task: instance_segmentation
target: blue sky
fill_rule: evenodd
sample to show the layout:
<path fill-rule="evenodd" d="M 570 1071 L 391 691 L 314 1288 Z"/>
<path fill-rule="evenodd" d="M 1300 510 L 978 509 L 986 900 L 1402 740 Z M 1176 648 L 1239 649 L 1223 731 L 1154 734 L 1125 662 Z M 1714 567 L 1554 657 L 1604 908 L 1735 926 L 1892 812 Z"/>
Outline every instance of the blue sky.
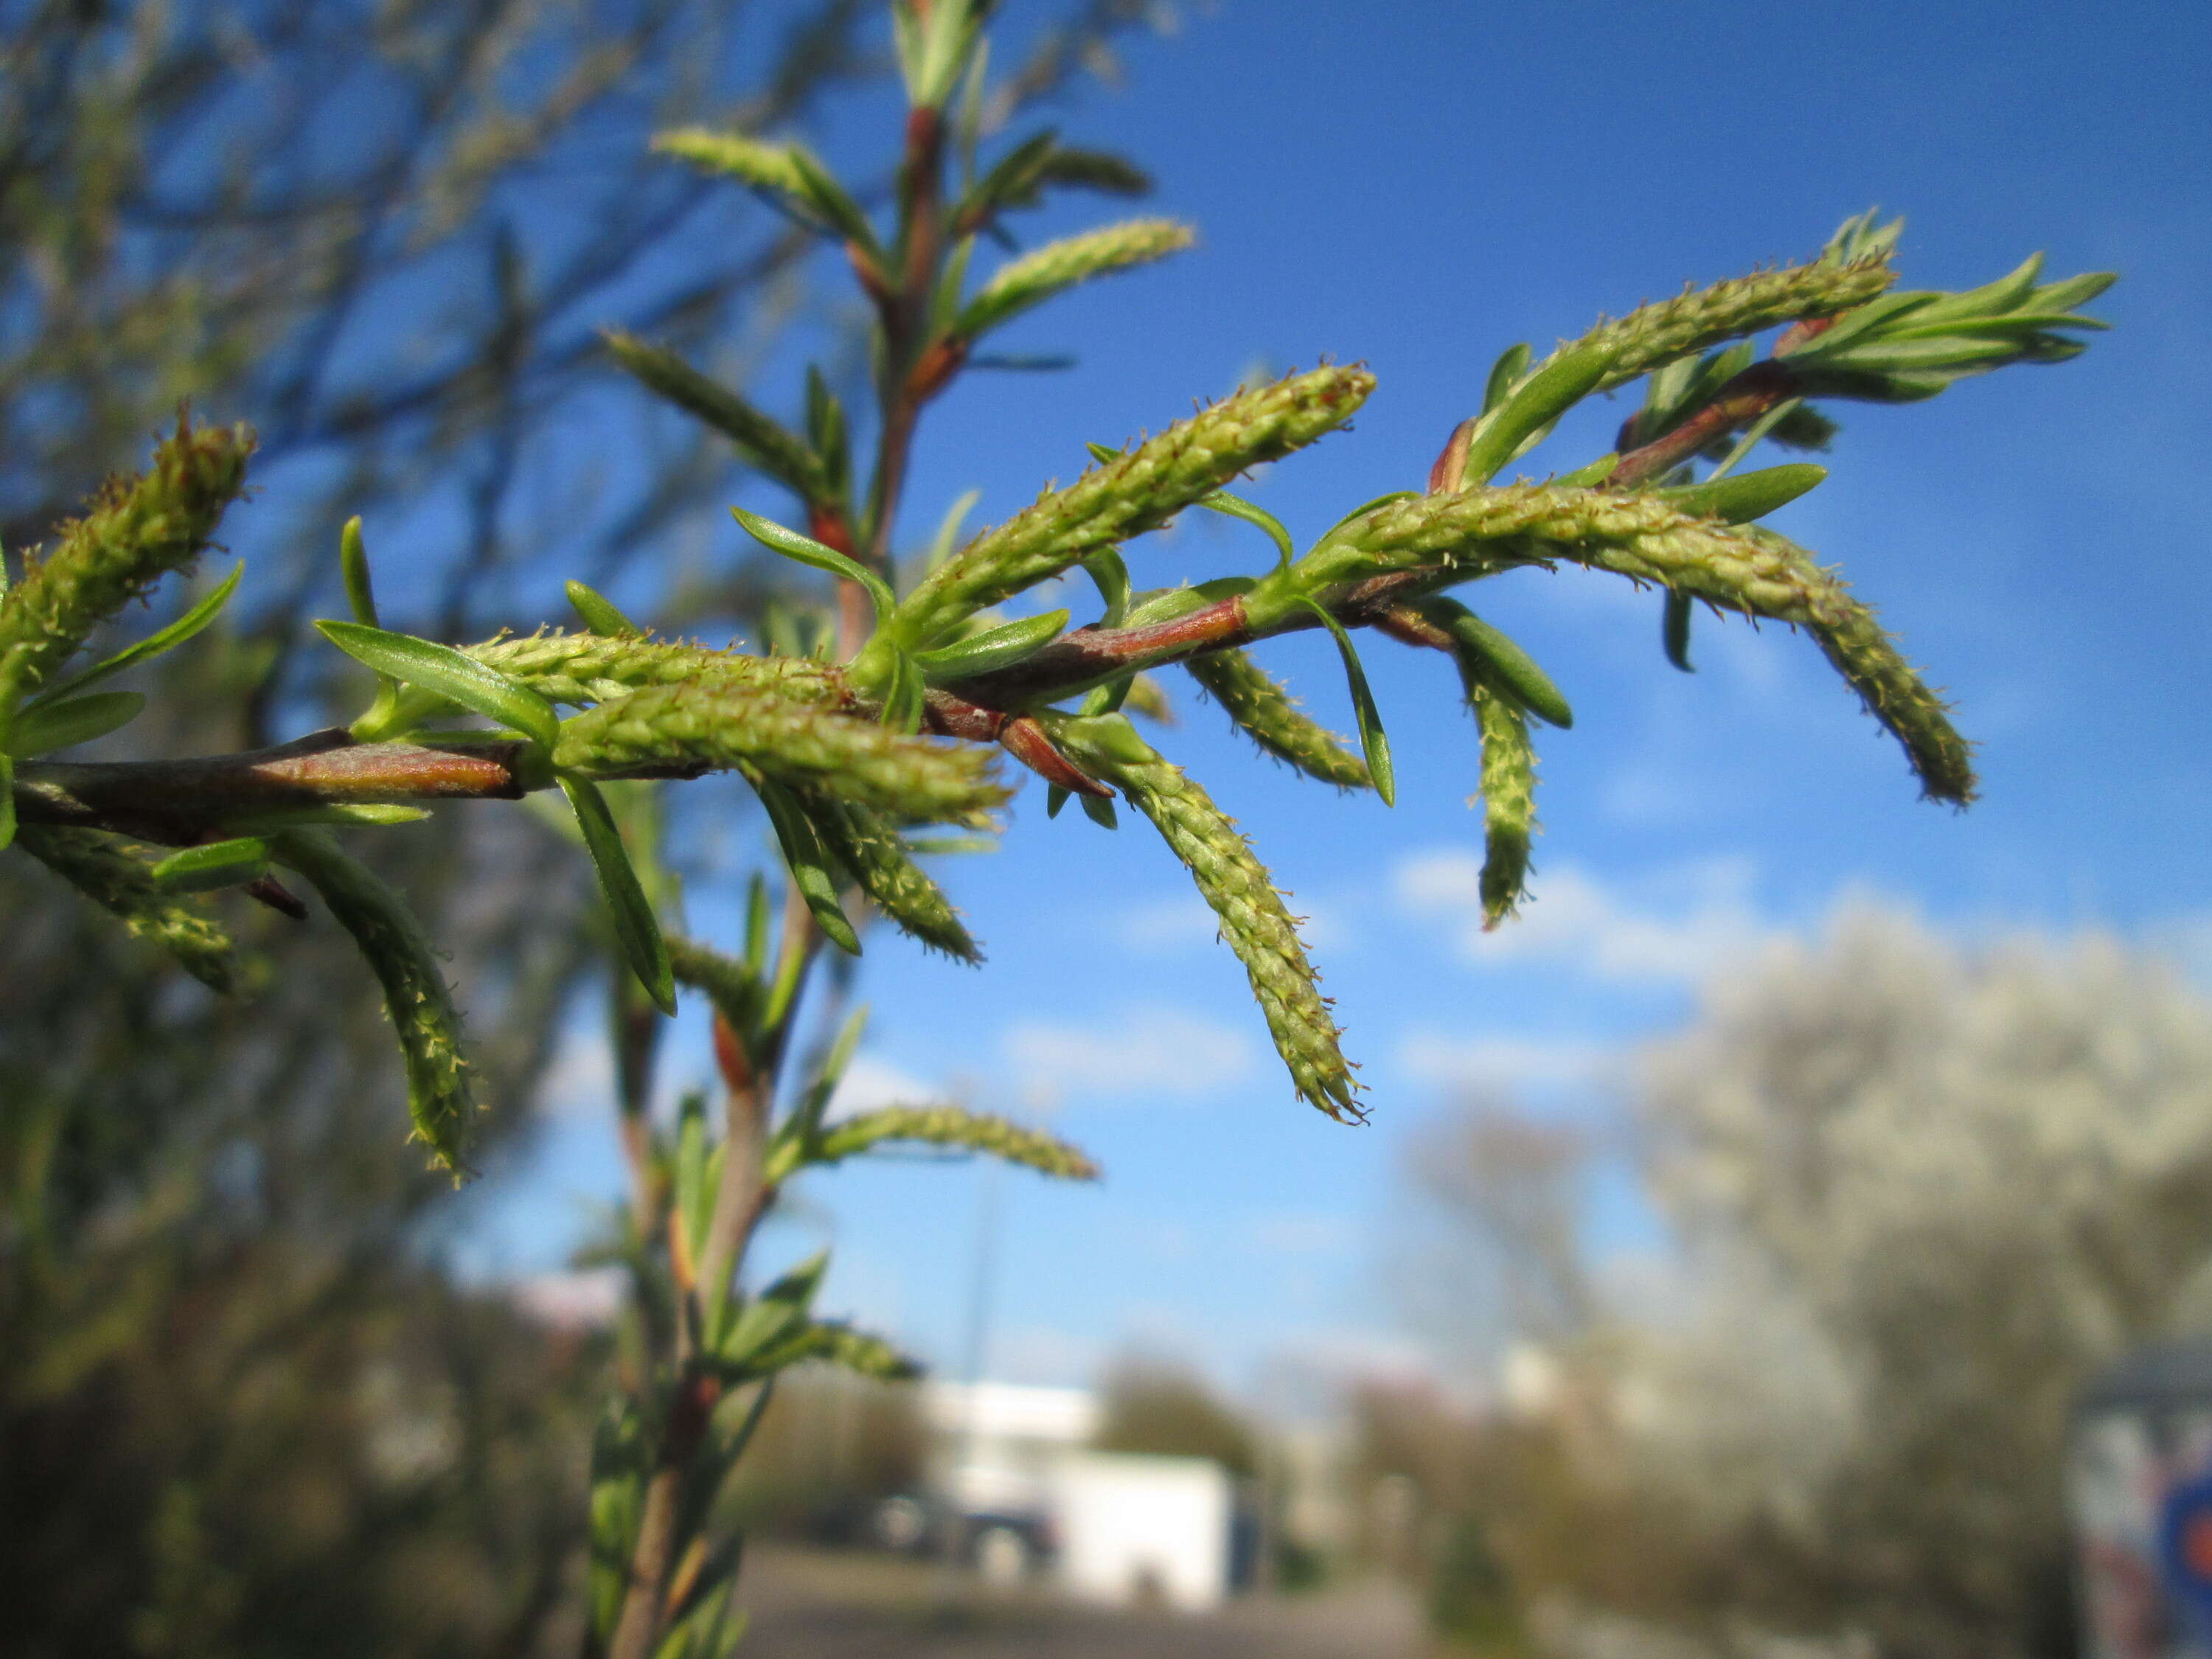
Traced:
<path fill-rule="evenodd" d="M 1777 521 L 1844 571 L 1955 700 L 1980 752 L 1986 799 L 1963 816 L 1919 802 L 1901 760 L 1802 637 L 1699 618 L 1694 678 L 1662 662 L 1656 598 L 1593 575 L 1525 573 L 1486 585 L 1478 602 L 1547 665 L 1576 704 L 1575 729 L 1544 734 L 1536 901 L 1516 927 L 1481 940 L 1473 921 L 1474 741 L 1446 670 L 1378 644 L 1367 653 L 1402 774 L 1398 808 L 1336 795 L 1261 762 L 1188 691 L 1164 746 L 1240 818 L 1302 912 L 1375 1109 L 1366 1128 L 1340 1127 L 1293 1101 L 1241 978 L 1179 868 L 1140 822 L 1110 836 L 1025 793 L 1000 855 L 940 871 L 990 951 L 981 976 L 878 934 L 862 986 L 876 1012 L 856 1091 L 960 1091 L 983 1105 L 1046 1115 L 1108 1168 L 1096 1189 L 1004 1178 L 991 1370 L 1029 1381 L 1080 1381 L 1125 1343 L 1176 1348 L 1240 1388 L 1278 1359 L 1399 1364 L 1421 1346 L 1388 1285 L 1411 1137 L 1460 1088 L 1521 1089 L 1562 1110 L 1606 1115 L 1624 1054 L 1687 1017 L 1699 976 L 1858 900 L 1907 905 L 1961 935 L 2095 927 L 2212 959 L 2212 881 L 2205 860 L 2212 575 L 2199 491 L 2212 283 L 2204 99 L 2212 12 L 2152 4 L 1523 7 L 1224 2 L 1170 37 L 1133 43 L 1122 90 L 1086 92 L 1061 117 L 1071 139 L 1125 149 L 1158 174 L 1158 210 L 1199 227 L 1197 252 L 1050 307 L 1008 331 L 1006 349 L 1080 352 L 1068 374 L 970 376 L 939 405 L 918 453 L 908 530 L 916 538 L 968 487 L 988 523 L 1083 465 L 1081 443 L 1158 428 L 1260 363 L 1365 360 L 1381 385 L 1353 429 L 1267 471 L 1253 494 L 1307 538 L 1379 491 L 1416 485 L 1503 346 L 1577 333 L 1601 313 L 1816 249 L 1837 221 L 1874 204 L 1906 216 L 1905 284 L 1968 287 L 2044 249 L 2054 274 L 2115 268 L 2124 282 L 2094 308 L 2117 326 L 2076 363 L 1969 381 L 1931 405 L 1843 408 L 1831 481 Z M 827 1238 L 839 1252 L 826 1300 L 945 1363 L 957 1361 L 981 1178 L 974 1168 L 900 1164 L 844 1169 L 810 1184 L 762 1250 L 771 1262 Z M 477 1199 L 475 1260 L 524 1273 L 553 1265 L 619 1172 L 588 1047 L 575 1046 L 537 1152 Z M 1243 527 L 1208 521 L 1129 549 L 1140 586 L 1259 568 L 1266 546 Z M 1330 647 L 1305 635 L 1263 653 L 1325 719 L 1349 726 Z M 1647 1249 L 1651 1224 L 1618 1182 L 1593 1192 L 1589 1225 L 1611 1248 Z M 813 133 L 833 157 L 878 155 L 892 111 L 864 101 Z M 1567 466 L 1602 450 L 1619 406 L 1570 422 L 1530 467 Z M 690 1022 L 668 1049 L 672 1082 L 704 1073 Z M 1079 203 L 1053 228 L 1102 216 Z"/>

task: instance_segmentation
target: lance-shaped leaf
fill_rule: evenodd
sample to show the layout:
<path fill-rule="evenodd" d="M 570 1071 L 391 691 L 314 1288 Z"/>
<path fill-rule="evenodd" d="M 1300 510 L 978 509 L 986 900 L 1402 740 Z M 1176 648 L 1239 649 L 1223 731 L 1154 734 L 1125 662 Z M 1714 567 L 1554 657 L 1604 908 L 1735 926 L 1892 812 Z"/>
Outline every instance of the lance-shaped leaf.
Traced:
<path fill-rule="evenodd" d="M 195 636 L 218 617 L 239 585 L 245 568 L 242 562 L 211 592 L 164 628 L 77 674 L 49 685 L 37 702 L 51 703 L 87 690 L 98 683 L 177 647 Z"/>
<path fill-rule="evenodd" d="M 1366 768 L 1371 785 L 1386 806 L 1395 805 L 1395 769 L 1381 718 L 1358 653 L 1347 631 L 1332 612 L 1309 596 L 1304 600 L 1305 606 L 1319 617 L 1337 644 L 1346 674 Z"/>
<path fill-rule="evenodd" d="M 461 1024 L 435 953 L 403 901 L 374 873 L 347 854 L 323 830 L 287 830 L 272 840 L 276 860 L 297 872 L 316 889 L 336 921 L 350 934 L 380 983 L 404 1059 L 415 1134 L 428 1146 L 437 1162 L 460 1177 L 463 1155 L 476 1108 L 461 1043 Z"/>
<path fill-rule="evenodd" d="M 902 930 L 931 947 L 962 961 L 975 964 L 981 960 L 981 951 L 939 886 L 914 863 L 892 827 L 867 808 L 840 801 L 825 793 L 813 790 L 805 796 L 807 813 L 823 843 L 876 907 Z"/>
<path fill-rule="evenodd" d="M 255 443 L 249 428 L 194 428 L 181 418 L 175 434 L 160 442 L 149 471 L 135 478 L 112 480 L 95 497 L 82 517 L 63 527 L 58 546 L 42 560 L 28 556 L 23 575 L 0 599 L 0 660 L 12 659 L 11 683 L 23 691 L 47 683 L 95 629 L 169 572 L 187 567 L 209 544 L 226 508 L 244 487 L 246 461 Z"/>
<path fill-rule="evenodd" d="M 451 647 L 357 623 L 323 619 L 316 626 L 335 646 L 378 672 L 441 696 L 519 732 L 541 750 L 549 750 L 558 738 L 561 722 L 550 702 L 518 680 Z"/>
<path fill-rule="evenodd" d="M 1045 245 L 1001 268 L 962 310 L 955 327 L 959 335 L 971 339 L 1060 293 L 1094 277 L 1151 263 L 1190 246 L 1196 239 L 1188 227 L 1169 220 L 1136 220 L 1109 226 Z"/>
<path fill-rule="evenodd" d="M 885 1340 L 839 1322 L 808 1322 L 741 1360 L 727 1361 L 721 1369 L 726 1382 L 739 1382 L 768 1376 L 801 1363 L 819 1362 L 834 1364 L 873 1380 L 889 1382 L 909 1380 L 922 1374 L 922 1366 Z"/>
<path fill-rule="evenodd" d="M 18 710 L 4 744 L 11 758 L 30 757 L 94 740 L 122 727 L 143 711 L 147 701 L 144 694 L 135 692 L 96 692 L 58 702 L 41 699 Z"/>
<path fill-rule="evenodd" d="M 807 443 L 737 393 L 695 368 L 672 351 L 618 331 L 607 331 L 604 337 L 610 349 L 625 369 L 659 396 L 690 414 L 726 438 L 744 459 L 811 501 L 826 500 L 832 492 L 823 460 Z"/>
<path fill-rule="evenodd" d="M 2006 276 L 1977 289 L 1958 293 L 1918 292 L 1899 294 L 1852 314 L 1823 333 L 1790 343 L 1785 360 L 1810 394 L 1887 402 L 1914 401 L 1937 394 L 1959 379 L 2020 362 L 2056 362 L 2069 360 L 2087 348 L 2071 332 L 2105 329 L 2108 325 L 2072 309 L 2100 294 L 2117 279 L 2112 273 L 2089 273 L 2057 283 L 2037 286 L 2043 258 L 2039 253 Z"/>
<path fill-rule="evenodd" d="M 557 780 L 575 815 L 586 848 L 592 857 L 619 945 L 637 980 L 665 1014 L 675 1013 L 672 970 L 659 925 L 603 794 L 592 781 L 570 774 L 562 774 Z"/>
<path fill-rule="evenodd" d="M 166 950 L 194 977 L 221 993 L 232 990 L 235 981 L 232 941 L 220 927 L 156 882 L 150 866 L 111 838 L 95 832 L 26 823 L 18 828 L 17 844 L 120 921 L 130 934 Z"/>
<path fill-rule="evenodd" d="M 187 848 L 168 856 L 154 866 L 150 874 L 156 884 L 171 892 L 198 892 L 249 884 L 267 874 L 272 849 L 265 837 L 240 836 Z"/>
<path fill-rule="evenodd" d="M 571 580 L 565 584 L 565 591 L 572 606 L 592 633 L 609 638 L 623 639 L 641 639 L 647 632 L 597 591 L 580 581 Z"/>
<path fill-rule="evenodd" d="M 1457 479 L 1438 480 L 1446 489 L 1486 483 L 1501 469 L 1542 440 L 1568 409 L 1600 387 L 1614 362 L 1615 347 L 1600 341 L 1563 350 L 1516 385 L 1499 404 L 1479 418 L 1470 433 Z"/>
<path fill-rule="evenodd" d="M 1285 689 L 1242 651 L 1228 647 L 1184 659 L 1182 666 L 1225 711 L 1232 721 L 1266 752 L 1310 776 L 1344 789 L 1371 787 L 1370 774 L 1364 760 L 1345 749 L 1336 736 L 1304 714 Z"/>
<path fill-rule="evenodd" d="M 1525 719 L 1517 703 L 1486 688 L 1470 688 L 1469 702 L 1480 730 L 1481 744 L 1481 794 L 1486 822 L 1486 856 L 1479 879 L 1486 930 L 1492 929 L 1514 912 L 1525 890 L 1534 823 L 1535 759 Z"/>
<path fill-rule="evenodd" d="M 996 1115 L 975 1113 L 953 1105 L 884 1108 L 854 1115 L 833 1124 L 804 1142 L 795 1139 L 781 1144 L 770 1153 L 766 1176 L 772 1183 L 787 1178 L 802 1166 L 833 1164 L 848 1158 L 896 1146 L 931 1146 L 988 1155 L 1060 1179 L 1088 1181 L 1098 1178 L 1098 1167 L 1077 1147 L 1057 1137 Z"/>
<path fill-rule="evenodd" d="M 760 1359 L 779 1346 L 803 1332 L 811 1322 L 811 1308 L 828 1266 L 829 1252 L 823 1249 L 780 1277 L 748 1302 L 726 1327 L 714 1346 L 714 1358 L 726 1367 L 756 1375 L 765 1373 L 752 1370 Z"/>
<path fill-rule="evenodd" d="M 1449 597 L 1437 596 L 1417 602 L 1416 609 L 1423 617 L 1448 635 L 1469 699 L 1480 686 L 1510 698 L 1522 708 L 1564 729 L 1573 725 L 1572 708 L 1557 685 L 1512 638 Z"/>
<path fill-rule="evenodd" d="M 834 876 L 817 826 L 793 793 L 770 780 L 762 779 L 754 785 L 767 812 L 793 884 L 826 937 L 848 954 L 860 954 L 860 940 L 838 900 Z"/>
<path fill-rule="evenodd" d="M 1200 499 L 1198 505 L 1212 511 L 1254 525 L 1267 535 L 1278 550 L 1279 568 L 1286 572 L 1296 556 L 1295 544 L 1286 526 L 1271 513 L 1252 502 L 1224 491 L 1218 491 Z"/>
<path fill-rule="evenodd" d="M 853 559 L 817 540 L 739 507 L 730 508 L 734 519 L 757 540 L 772 550 L 805 564 L 822 569 L 861 586 L 870 595 L 879 624 L 896 605 L 895 597 L 883 579 Z"/>
<path fill-rule="evenodd" d="M 1669 590 L 1664 595 L 1662 609 L 1662 650 L 1668 663 L 1680 672 L 1687 673 L 1695 672 L 1689 655 L 1692 602 L 1687 594 Z"/>
<path fill-rule="evenodd" d="M 661 132 L 653 139 L 653 150 L 679 158 L 704 171 L 729 178 L 762 193 L 775 205 L 814 228 L 858 244 L 871 258 L 879 264 L 882 252 L 863 211 L 811 151 L 799 143 L 764 141 L 744 134 L 694 127 Z"/>
<path fill-rule="evenodd" d="M 517 638 L 497 640 L 467 647 L 465 653 L 535 691 L 550 702 L 583 707 L 617 698 L 646 687 L 702 681 L 737 684 L 801 702 L 820 705 L 843 702 L 848 695 L 842 670 L 802 656 L 756 657 L 685 643 L 550 631 Z"/>
<path fill-rule="evenodd" d="M 1004 800 L 1007 792 L 994 781 L 990 750 L 893 733 L 876 724 L 739 684 L 688 682 L 645 689 L 599 706 L 563 723 L 554 754 L 556 767 L 599 778 L 665 775 L 687 769 L 738 768 L 802 786 L 818 785 L 844 798 L 911 822 L 975 822 Z"/>
<path fill-rule="evenodd" d="M 1071 613 L 1061 609 L 988 629 L 947 645 L 912 653 L 912 659 L 930 684 L 941 684 L 1013 665 L 1050 643 L 1066 629 Z"/>
<path fill-rule="evenodd" d="M 1528 343 L 1522 342 L 1506 348 L 1494 362 L 1486 381 L 1480 413 L 1487 414 L 1503 402 L 1516 385 L 1526 376 L 1533 355 Z"/>
<path fill-rule="evenodd" d="M 1085 720 L 1055 715 L 1047 722 L 1057 739 L 1089 770 L 1118 786 L 1153 824 L 1186 868 L 1219 921 L 1222 935 L 1242 963 L 1277 1048 L 1301 1097 L 1339 1121 L 1358 1118 L 1358 1085 L 1341 1052 L 1339 1033 L 1282 896 L 1234 823 L 1194 780 L 1153 752 L 1121 714 Z"/>
<path fill-rule="evenodd" d="M 1361 368 L 1328 367 L 1235 395 L 1089 471 L 1071 486 L 1047 493 L 1028 509 L 981 534 L 929 575 L 903 603 L 890 630 L 909 647 L 945 632 L 972 614 L 1060 574 L 1086 556 L 1159 526 L 1253 465 L 1279 458 L 1314 441 L 1352 416 L 1373 387 L 1373 377 Z M 855 665 L 856 677 L 870 655 L 866 650 Z"/>

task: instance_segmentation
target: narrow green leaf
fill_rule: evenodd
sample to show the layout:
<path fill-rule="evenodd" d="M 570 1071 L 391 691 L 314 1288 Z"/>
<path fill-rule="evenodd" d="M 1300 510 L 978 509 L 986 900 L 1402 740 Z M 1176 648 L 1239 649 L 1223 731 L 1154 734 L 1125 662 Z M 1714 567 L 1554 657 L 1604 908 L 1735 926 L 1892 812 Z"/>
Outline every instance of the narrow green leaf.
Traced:
<path fill-rule="evenodd" d="M 735 506 L 731 513 L 743 528 L 763 545 L 785 556 L 860 584 L 870 595 L 879 623 L 896 606 L 896 598 L 883 579 L 845 555 L 807 536 Z"/>
<path fill-rule="evenodd" d="M 1480 413 L 1486 414 L 1501 404 L 1526 373 L 1532 356 L 1531 346 L 1524 341 L 1507 348 L 1495 362 L 1486 380 Z"/>
<path fill-rule="evenodd" d="M 1222 490 L 1201 498 L 1197 505 L 1214 512 L 1247 522 L 1260 527 L 1275 544 L 1279 552 L 1279 568 L 1286 573 L 1296 555 L 1295 544 L 1288 529 L 1273 515 L 1255 504 Z"/>
<path fill-rule="evenodd" d="M 1093 823 L 1106 830 L 1118 830 L 1118 820 L 1113 799 L 1086 794 L 1078 796 L 1082 810 Z"/>
<path fill-rule="evenodd" d="M 565 586 L 566 595 L 590 632 L 606 637 L 642 637 L 646 632 L 605 598 L 581 581 L 571 580 Z"/>
<path fill-rule="evenodd" d="M 916 659 L 905 652 L 893 652 L 890 682 L 884 694 L 882 723 L 886 729 L 903 736 L 919 732 L 926 708 L 926 696 L 928 681 Z"/>
<path fill-rule="evenodd" d="M 1063 809 L 1070 797 L 1071 792 L 1060 785 L 1049 785 L 1048 788 L 1046 809 L 1048 820 L 1056 818 Z"/>
<path fill-rule="evenodd" d="M 813 1299 L 828 1266 L 828 1250 L 817 1253 L 775 1280 L 749 1303 L 716 1345 L 716 1357 L 726 1364 L 741 1366 L 805 1327 Z"/>
<path fill-rule="evenodd" d="M 794 884 L 827 938 L 851 955 L 860 955 L 859 938 L 840 905 L 825 849 L 815 828 L 790 792 L 773 781 L 763 777 L 753 784 L 770 821 Z"/>
<path fill-rule="evenodd" d="M 1484 416 L 1469 446 L 1462 480 L 1462 488 L 1486 484 L 1501 469 L 1540 439 L 1565 411 L 1598 386 L 1612 366 L 1616 354 L 1609 346 L 1590 345 L 1562 352 L 1543 368 L 1516 386 L 1499 405 Z"/>
<path fill-rule="evenodd" d="M 1455 599 L 1440 596 L 1419 602 L 1420 614 L 1453 635 L 1461 669 L 1470 699 L 1478 684 L 1500 693 L 1547 721 L 1564 729 L 1573 726 L 1573 714 L 1567 699 L 1548 676 L 1510 636 L 1483 620 Z"/>
<path fill-rule="evenodd" d="M 870 222 L 855 201 L 813 155 L 801 145 L 790 147 L 790 159 L 804 200 L 831 228 L 880 262 L 881 251 Z"/>
<path fill-rule="evenodd" d="M 26 758 L 91 741 L 121 727 L 143 711 L 148 698 L 139 692 L 96 692 L 58 703 L 43 698 L 19 710 L 5 744 L 11 757 Z"/>
<path fill-rule="evenodd" d="M 1704 482 L 1711 483 L 1726 477 L 1762 441 L 1773 434 L 1805 406 L 1802 398 L 1794 398 L 1785 400 L 1767 411 L 1747 430 L 1724 459 L 1715 467 Z"/>
<path fill-rule="evenodd" d="M 242 835 L 263 836 L 288 829 L 319 826 L 351 827 L 368 826 L 389 827 L 426 820 L 432 815 L 427 810 L 393 804 L 326 804 L 245 813 L 226 817 L 224 827 Z"/>
<path fill-rule="evenodd" d="M 767 972 L 770 909 L 767 884 L 763 876 L 756 872 L 748 884 L 744 952 L 744 960 L 748 972 L 757 981 Z"/>
<path fill-rule="evenodd" d="M 149 872 L 157 884 L 174 892 L 196 892 L 244 884 L 259 878 L 269 868 L 271 849 L 269 841 L 258 836 L 240 836 L 186 848 L 157 862 Z"/>
<path fill-rule="evenodd" d="M 1354 645 L 1340 621 L 1316 599 L 1302 594 L 1300 601 L 1320 617 L 1337 643 L 1343 661 L 1364 758 L 1375 791 L 1387 806 L 1395 806 L 1395 769 L 1381 718 Z"/>
<path fill-rule="evenodd" d="M 449 647 L 362 624 L 323 619 L 315 625 L 335 646 L 376 672 L 437 694 L 520 732 L 542 750 L 550 750 L 558 738 L 560 721 L 552 704 L 526 685 Z"/>
<path fill-rule="evenodd" d="M 1674 667 L 1686 673 L 1695 672 L 1688 654 L 1692 620 L 1692 601 L 1689 595 L 1670 589 L 1664 595 L 1662 615 L 1662 645 L 1667 659 Z"/>
<path fill-rule="evenodd" d="M 673 978 L 665 940 L 603 793 L 592 781 L 563 771 L 556 778 L 571 806 L 593 862 L 623 952 L 642 987 L 664 1013 L 675 1013 Z"/>
<path fill-rule="evenodd" d="M 1125 622 L 1133 591 L 1126 562 L 1117 550 L 1109 547 L 1085 557 L 1080 563 L 1098 590 L 1104 608 L 1100 624 L 1106 627 L 1119 627 Z"/>
<path fill-rule="evenodd" d="M 163 629 L 81 672 L 44 690 L 35 702 L 50 703 L 86 690 L 102 680 L 184 643 L 206 628 L 221 613 L 240 582 L 245 568 L 241 562 L 216 589 Z"/>
<path fill-rule="evenodd" d="M 1553 485 L 1565 488 L 1589 488 L 1602 484 L 1618 467 L 1619 452 L 1609 452 L 1582 467 L 1552 479 Z"/>
<path fill-rule="evenodd" d="M 912 659 L 929 684 L 941 684 L 981 674 L 1016 664 L 1052 642 L 1066 629 L 1071 613 L 1065 608 L 989 629 L 946 646 L 914 653 Z"/>
<path fill-rule="evenodd" d="M 368 627 L 380 627 L 360 517 L 355 514 L 341 527 L 340 561 L 342 580 L 353 621 Z"/>
<path fill-rule="evenodd" d="M 1827 476 L 1826 469 L 1811 463 L 1790 463 L 1747 473 L 1650 492 L 1658 499 L 1684 513 L 1717 519 L 1730 525 L 1758 520 L 1817 487 Z"/>

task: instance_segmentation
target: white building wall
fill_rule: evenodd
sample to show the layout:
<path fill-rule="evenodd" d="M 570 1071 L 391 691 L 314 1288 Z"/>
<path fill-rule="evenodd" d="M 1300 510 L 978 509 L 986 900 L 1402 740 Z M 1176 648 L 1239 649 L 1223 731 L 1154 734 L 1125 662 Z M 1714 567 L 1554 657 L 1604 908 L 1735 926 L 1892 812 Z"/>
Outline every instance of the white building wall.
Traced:
<path fill-rule="evenodd" d="M 1219 1465 L 1204 1459 L 1084 1452 L 1070 1454 L 1057 1466 L 1054 1510 L 1060 1536 L 1059 1574 L 1066 1589 L 1085 1598 L 1121 1604 L 1154 1595 L 1177 1610 L 1200 1612 L 1219 1605 L 1229 1594 L 1233 1493 L 1231 1478 Z"/>

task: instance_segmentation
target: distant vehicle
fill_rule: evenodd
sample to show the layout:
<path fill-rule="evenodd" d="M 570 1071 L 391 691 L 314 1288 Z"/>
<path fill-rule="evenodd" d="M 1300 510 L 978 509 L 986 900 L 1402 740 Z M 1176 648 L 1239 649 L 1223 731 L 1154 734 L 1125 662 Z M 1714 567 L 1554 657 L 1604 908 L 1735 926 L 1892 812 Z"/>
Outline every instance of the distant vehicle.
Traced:
<path fill-rule="evenodd" d="M 866 1532 L 870 1542 L 893 1553 L 926 1558 L 951 1558 L 992 1583 L 1014 1584 L 1038 1575 L 1058 1557 L 1058 1543 L 1050 1518 L 1039 1511 L 983 1509 L 957 1511 L 940 1499 L 920 1494 L 901 1494 L 876 1505 Z"/>

